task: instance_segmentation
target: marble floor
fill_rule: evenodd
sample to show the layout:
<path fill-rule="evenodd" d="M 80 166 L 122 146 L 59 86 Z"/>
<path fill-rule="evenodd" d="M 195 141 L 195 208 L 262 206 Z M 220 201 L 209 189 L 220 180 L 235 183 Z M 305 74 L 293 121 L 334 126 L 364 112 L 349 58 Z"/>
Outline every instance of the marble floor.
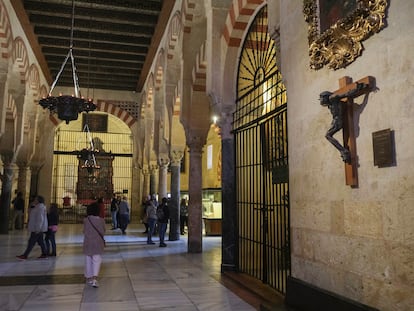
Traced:
<path fill-rule="evenodd" d="M 107 245 L 99 278 L 99 289 L 85 285 L 83 276 L 84 258 L 82 251 L 82 225 L 61 224 L 56 235 L 58 256 L 45 259 L 36 259 L 40 254 L 40 247 L 36 245 L 28 259 L 23 261 L 17 260 L 15 256 L 23 253 L 29 236 L 26 230 L 20 231 L 12 231 L 7 235 L 0 235 L 0 311 L 18 310 L 43 311 L 53 310 L 66 311 L 84 311 L 101 310 L 105 311 L 152 310 L 178 310 L 182 311 L 205 310 L 235 310 L 240 311 L 257 310 L 254 306 L 248 303 L 220 282 L 221 237 L 203 237 L 203 254 L 187 254 L 187 237 L 182 235 L 179 241 L 167 241 L 168 246 L 164 248 L 154 245 L 148 245 L 141 225 L 129 226 L 126 236 L 117 231 L 107 230 L 106 239 Z"/>

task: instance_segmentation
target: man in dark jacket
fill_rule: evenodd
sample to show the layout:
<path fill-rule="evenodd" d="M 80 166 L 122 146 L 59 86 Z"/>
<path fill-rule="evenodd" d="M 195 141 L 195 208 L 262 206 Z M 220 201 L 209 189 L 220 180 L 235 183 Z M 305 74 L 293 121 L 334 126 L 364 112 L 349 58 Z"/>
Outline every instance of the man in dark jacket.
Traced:
<path fill-rule="evenodd" d="M 159 247 L 165 247 L 167 246 L 164 242 L 165 235 L 168 223 L 169 217 L 168 199 L 164 197 L 162 200 L 161 204 L 158 206 L 157 210 L 157 214 L 159 230 L 159 236 L 160 242 Z"/>

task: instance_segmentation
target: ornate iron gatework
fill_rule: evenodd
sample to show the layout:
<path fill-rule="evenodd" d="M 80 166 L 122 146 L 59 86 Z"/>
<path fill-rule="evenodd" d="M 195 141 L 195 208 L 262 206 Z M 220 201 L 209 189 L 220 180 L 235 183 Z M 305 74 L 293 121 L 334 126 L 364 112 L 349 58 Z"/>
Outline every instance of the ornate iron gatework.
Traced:
<path fill-rule="evenodd" d="M 286 89 L 282 82 L 282 78 L 277 66 L 276 60 L 277 56 L 275 44 L 267 32 L 267 7 L 263 7 L 252 24 L 246 37 L 241 55 L 238 76 L 238 97 L 236 110 L 233 117 L 233 128 L 235 137 L 236 173 L 236 200 L 238 219 L 238 270 L 261 280 L 281 293 L 285 293 L 287 276 L 290 275 L 290 234 L 288 153 L 287 130 L 287 106 Z"/>

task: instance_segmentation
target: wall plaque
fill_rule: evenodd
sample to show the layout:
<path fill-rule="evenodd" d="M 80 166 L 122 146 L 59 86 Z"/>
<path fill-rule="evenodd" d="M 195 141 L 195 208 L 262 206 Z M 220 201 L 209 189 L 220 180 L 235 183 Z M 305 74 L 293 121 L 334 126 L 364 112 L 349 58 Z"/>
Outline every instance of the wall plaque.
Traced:
<path fill-rule="evenodd" d="M 389 129 L 382 130 L 372 133 L 373 145 L 374 161 L 374 165 L 381 167 L 386 167 L 395 165 L 395 157 L 394 136 L 394 132 Z"/>

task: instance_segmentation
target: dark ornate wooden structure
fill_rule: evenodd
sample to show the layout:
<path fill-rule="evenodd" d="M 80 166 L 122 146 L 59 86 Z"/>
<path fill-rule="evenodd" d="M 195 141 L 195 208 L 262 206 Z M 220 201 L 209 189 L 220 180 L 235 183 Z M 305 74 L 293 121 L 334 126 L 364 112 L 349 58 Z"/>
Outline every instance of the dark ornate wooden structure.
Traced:
<path fill-rule="evenodd" d="M 79 159 L 78 170 L 78 178 L 76 190 L 77 192 L 78 203 L 86 205 L 95 200 L 101 197 L 105 200 L 111 200 L 114 190 L 112 176 L 113 178 L 113 163 L 114 157 L 110 154 L 95 155 L 96 161 L 100 168 L 90 170 L 83 167 L 84 163 L 82 159 Z"/>

